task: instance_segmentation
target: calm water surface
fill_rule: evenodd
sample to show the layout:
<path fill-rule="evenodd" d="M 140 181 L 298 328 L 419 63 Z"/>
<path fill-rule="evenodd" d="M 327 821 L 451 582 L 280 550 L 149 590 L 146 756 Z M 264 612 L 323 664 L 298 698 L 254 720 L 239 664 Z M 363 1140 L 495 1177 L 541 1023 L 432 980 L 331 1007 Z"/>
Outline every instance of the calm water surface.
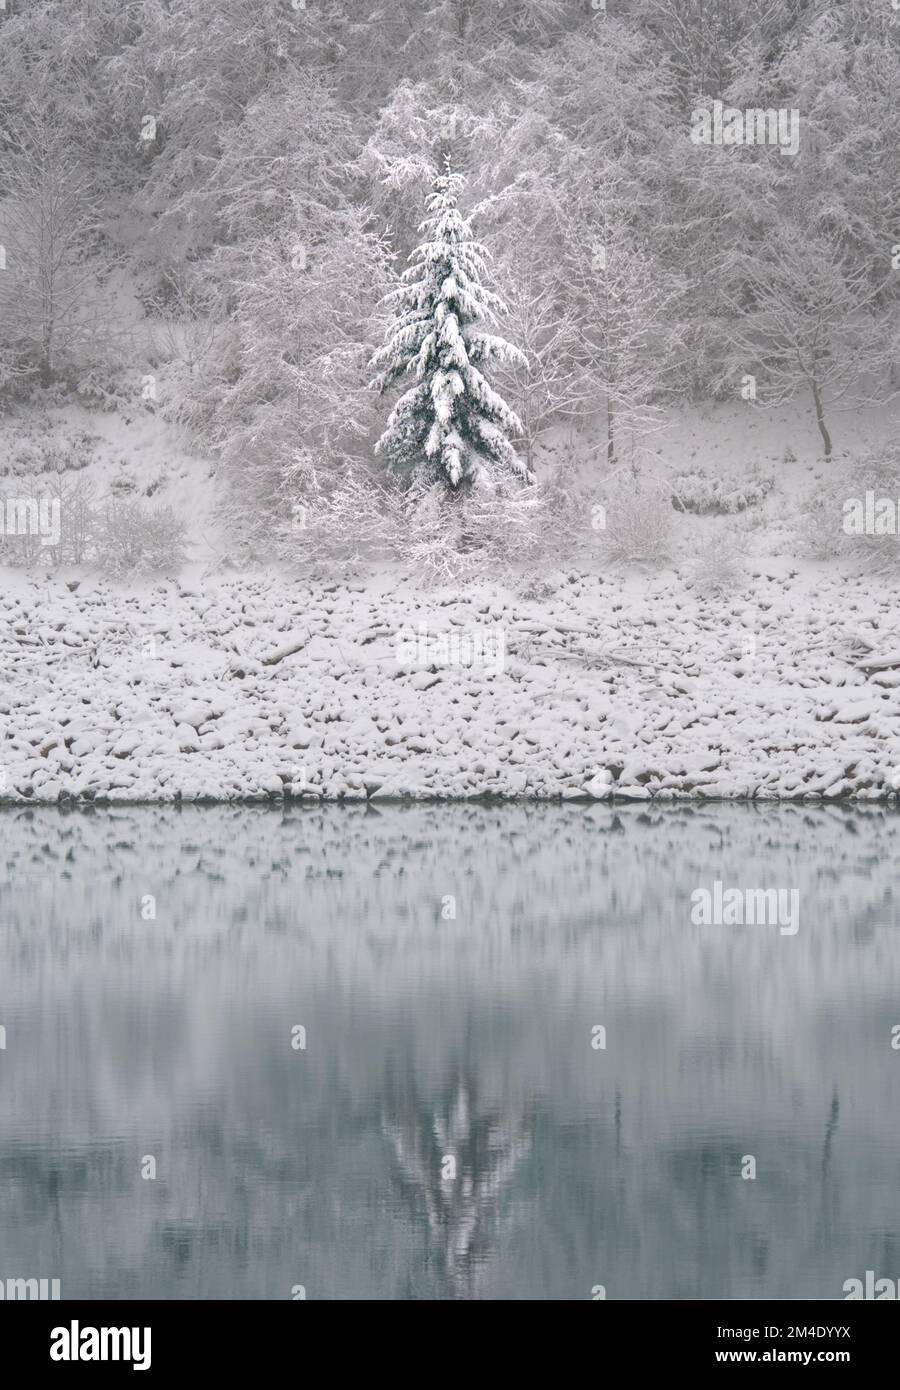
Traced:
<path fill-rule="evenodd" d="M 882 809 L 716 805 L 668 808 L 472 805 L 370 809 L 166 808 L 0 813 L 0 1153 L 0 1277 L 60 1277 L 64 1298 L 289 1298 L 300 1284 L 309 1299 L 589 1299 L 598 1284 L 610 1299 L 841 1299 L 846 1278 L 900 1275 L 900 1057 L 890 1031 L 900 1020 L 900 929 L 894 884 L 900 853 L 900 818 Z M 800 930 L 692 925 L 690 892 L 718 879 L 729 885 L 799 889 Z M 741 1178 L 743 1160 L 753 1155 L 757 1178 Z"/>

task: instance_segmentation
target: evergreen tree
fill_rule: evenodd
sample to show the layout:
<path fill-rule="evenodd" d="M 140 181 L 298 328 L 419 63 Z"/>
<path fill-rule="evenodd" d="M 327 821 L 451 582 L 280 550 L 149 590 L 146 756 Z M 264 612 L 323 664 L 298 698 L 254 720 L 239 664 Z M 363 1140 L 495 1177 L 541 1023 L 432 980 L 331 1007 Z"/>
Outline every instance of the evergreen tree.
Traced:
<path fill-rule="evenodd" d="M 419 228 L 427 238 L 409 256 L 412 263 L 386 301 L 395 315 L 384 345 L 371 362 L 381 372 L 374 382 L 382 391 L 412 372 L 417 381 L 396 403 L 375 451 L 408 468 L 415 482 L 428 487 L 441 480 L 454 491 L 473 483 L 492 486 L 509 477 L 530 481 L 530 475 L 508 436 L 524 432 L 521 421 L 484 377 L 481 367 L 491 359 L 504 366 L 527 366 L 527 358 L 506 340 L 483 329 L 506 311 L 502 299 L 482 285 L 488 251 L 474 239 L 469 222 L 459 211 L 458 198 L 465 179 L 451 172 L 448 160 L 444 172 L 435 177 L 427 204 L 428 216 Z"/>

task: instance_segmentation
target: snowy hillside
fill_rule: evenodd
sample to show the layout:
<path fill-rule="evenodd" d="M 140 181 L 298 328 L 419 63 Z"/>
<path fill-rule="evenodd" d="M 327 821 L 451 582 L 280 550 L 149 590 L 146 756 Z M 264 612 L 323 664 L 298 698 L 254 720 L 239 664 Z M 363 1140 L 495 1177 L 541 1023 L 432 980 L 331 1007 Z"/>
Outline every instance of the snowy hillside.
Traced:
<path fill-rule="evenodd" d="M 382 6 L 139 0 L 127 7 L 87 0 L 77 19 L 59 0 L 0 7 L 0 657 L 0 796 L 16 802 L 271 797 L 886 797 L 899 785 L 900 621 L 899 277 L 893 113 L 900 75 L 900 28 L 857 0 L 838 12 L 697 10 L 686 0 L 613 7 L 552 1 L 389 0 Z"/>

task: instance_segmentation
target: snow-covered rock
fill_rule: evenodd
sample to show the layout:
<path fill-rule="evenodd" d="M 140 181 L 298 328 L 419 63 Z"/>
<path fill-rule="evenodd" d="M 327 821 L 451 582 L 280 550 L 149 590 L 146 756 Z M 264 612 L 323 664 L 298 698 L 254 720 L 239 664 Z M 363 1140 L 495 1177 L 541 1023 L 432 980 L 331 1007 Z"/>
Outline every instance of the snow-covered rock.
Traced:
<path fill-rule="evenodd" d="M 177 725 L 187 725 L 197 729 L 209 721 L 213 714 L 212 705 L 200 701 L 192 700 L 173 706 L 172 717 Z"/>
<path fill-rule="evenodd" d="M 186 722 L 177 726 L 175 732 L 178 747 L 180 752 L 195 752 L 200 750 L 201 742 L 195 728 Z"/>

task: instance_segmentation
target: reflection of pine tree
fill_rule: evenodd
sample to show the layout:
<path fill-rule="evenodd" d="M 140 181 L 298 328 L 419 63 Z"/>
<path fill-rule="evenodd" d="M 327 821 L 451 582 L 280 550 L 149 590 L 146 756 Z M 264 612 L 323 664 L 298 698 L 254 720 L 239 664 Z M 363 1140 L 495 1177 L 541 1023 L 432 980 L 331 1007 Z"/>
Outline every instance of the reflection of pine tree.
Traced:
<path fill-rule="evenodd" d="M 460 1072 L 435 1103 L 421 1097 L 412 1077 L 400 1092 L 390 1094 L 382 1128 L 393 1149 L 398 1182 L 418 1221 L 424 1217 L 429 1265 L 433 1265 L 441 1291 L 451 1298 L 476 1299 L 513 1181 L 532 1144 L 532 1116 L 521 1108 L 479 1112 L 475 1085 L 469 1075 Z M 456 1176 L 445 1178 L 442 1165 L 448 1155 L 456 1160 Z"/>

